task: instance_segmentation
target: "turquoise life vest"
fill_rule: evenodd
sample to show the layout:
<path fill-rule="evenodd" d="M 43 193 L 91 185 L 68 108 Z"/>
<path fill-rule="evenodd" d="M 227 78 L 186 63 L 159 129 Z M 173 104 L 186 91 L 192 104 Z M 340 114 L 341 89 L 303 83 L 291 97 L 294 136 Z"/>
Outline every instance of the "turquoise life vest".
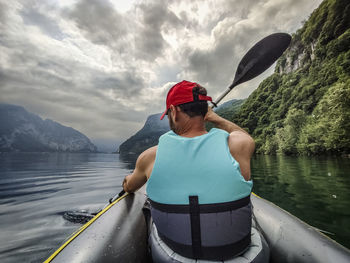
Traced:
<path fill-rule="evenodd" d="M 146 188 L 151 207 L 151 215 L 159 237 L 174 251 L 182 256 L 193 259 L 216 260 L 226 260 L 244 252 L 250 244 L 251 230 L 251 212 L 250 195 L 252 187 L 252 181 L 246 181 L 241 174 L 239 164 L 231 155 L 228 145 L 228 133 L 219 129 L 212 129 L 209 133 L 192 138 L 180 137 L 171 130 L 160 137 L 154 166 Z"/>
<path fill-rule="evenodd" d="M 192 138 L 182 137 L 171 131 L 166 133 L 160 137 L 155 162 L 152 173 L 148 181 L 146 190 L 149 198 L 154 201 L 166 204 L 189 204 L 188 196 L 193 195 L 198 196 L 199 204 L 208 204 L 234 201 L 250 195 L 252 187 L 252 181 L 246 181 L 241 174 L 239 164 L 231 155 L 228 145 L 228 133 L 220 129 L 213 128 L 206 134 Z"/>

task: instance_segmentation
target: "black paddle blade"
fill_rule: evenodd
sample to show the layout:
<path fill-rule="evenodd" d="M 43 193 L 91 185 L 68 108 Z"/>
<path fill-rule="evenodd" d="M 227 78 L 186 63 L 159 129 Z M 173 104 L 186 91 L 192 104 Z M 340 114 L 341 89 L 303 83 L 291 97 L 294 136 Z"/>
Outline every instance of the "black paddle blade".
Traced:
<path fill-rule="evenodd" d="M 68 211 L 63 214 L 63 218 L 71 222 L 76 223 L 84 224 L 91 220 L 96 214 L 91 214 L 88 212 L 83 210 L 81 211 Z"/>
<path fill-rule="evenodd" d="M 270 67 L 283 53 L 288 47 L 291 41 L 291 36 L 286 33 L 275 33 L 266 37 L 255 44 L 246 54 L 242 59 L 238 66 L 235 76 L 234 80 L 230 88 L 231 89 L 239 84 L 252 79 L 260 74 Z"/>

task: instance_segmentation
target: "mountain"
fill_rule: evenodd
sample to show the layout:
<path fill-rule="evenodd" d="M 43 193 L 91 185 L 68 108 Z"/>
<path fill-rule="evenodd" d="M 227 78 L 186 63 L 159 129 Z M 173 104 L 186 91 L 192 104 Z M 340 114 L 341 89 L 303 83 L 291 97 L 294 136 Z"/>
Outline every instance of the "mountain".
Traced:
<path fill-rule="evenodd" d="M 154 146 L 158 144 L 158 140 L 160 136 L 170 130 L 168 121 L 167 117 L 160 121 L 161 114 L 160 112 L 159 114 L 150 115 L 147 119 L 142 129 L 140 130 L 134 135 L 128 139 L 119 146 L 119 152 L 121 156 L 133 155 L 137 155 L 141 153 L 148 148 Z"/>
<path fill-rule="evenodd" d="M 92 138 L 91 140 L 93 144 L 97 147 L 98 152 L 103 153 L 114 153 L 116 152 L 116 148 L 122 143 L 120 141 L 115 139 L 97 138 Z"/>
<path fill-rule="evenodd" d="M 96 146 L 84 135 L 78 131 L 72 128 L 64 126 L 50 119 L 43 120 L 37 115 L 28 112 L 23 107 L 7 104 L 0 104 L 0 152 L 10 152 L 14 151 L 33 152 L 96 152 L 97 150 Z"/>
<path fill-rule="evenodd" d="M 278 61 L 275 69 L 275 73 L 263 81 L 244 103 L 237 114 L 229 118 L 248 131 L 255 138 L 257 152 L 269 154 L 277 153 L 290 154 L 350 154 L 350 148 L 350 12 L 350 2 L 346 0 L 325 0 L 311 15 L 301 28 L 292 37 L 292 42 L 290 47 Z"/>

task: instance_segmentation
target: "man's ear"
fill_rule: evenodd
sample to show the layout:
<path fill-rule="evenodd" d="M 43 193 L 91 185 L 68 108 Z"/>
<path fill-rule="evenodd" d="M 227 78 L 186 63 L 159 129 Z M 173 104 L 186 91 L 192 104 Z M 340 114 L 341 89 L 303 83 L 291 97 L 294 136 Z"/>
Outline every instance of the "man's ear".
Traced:
<path fill-rule="evenodd" d="M 169 110 L 170 108 L 170 113 L 173 119 L 175 118 L 176 114 L 176 107 L 172 105 L 170 105 Z"/>
<path fill-rule="evenodd" d="M 173 121 L 177 121 L 179 117 L 181 111 L 180 107 L 172 105 L 170 105 L 171 114 L 172 114 Z"/>

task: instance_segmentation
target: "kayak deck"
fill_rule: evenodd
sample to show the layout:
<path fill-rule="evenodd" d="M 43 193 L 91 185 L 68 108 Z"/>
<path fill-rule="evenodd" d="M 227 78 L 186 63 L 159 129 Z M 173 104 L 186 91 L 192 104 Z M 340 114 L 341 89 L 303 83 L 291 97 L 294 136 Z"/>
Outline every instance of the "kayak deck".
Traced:
<path fill-rule="evenodd" d="M 147 228 L 142 209 L 146 199 L 145 188 L 143 187 L 134 194 L 127 194 L 113 202 L 90 221 L 79 229 L 73 236 L 44 262 L 53 262 L 114 262 L 123 260 L 129 262 L 150 262 L 147 247 Z M 271 252 L 269 262 L 350 262 L 350 254 L 349 250 L 335 242 L 312 227 L 272 203 L 252 194 L 251 198 L 254 222 L 267 241 Z"/>

